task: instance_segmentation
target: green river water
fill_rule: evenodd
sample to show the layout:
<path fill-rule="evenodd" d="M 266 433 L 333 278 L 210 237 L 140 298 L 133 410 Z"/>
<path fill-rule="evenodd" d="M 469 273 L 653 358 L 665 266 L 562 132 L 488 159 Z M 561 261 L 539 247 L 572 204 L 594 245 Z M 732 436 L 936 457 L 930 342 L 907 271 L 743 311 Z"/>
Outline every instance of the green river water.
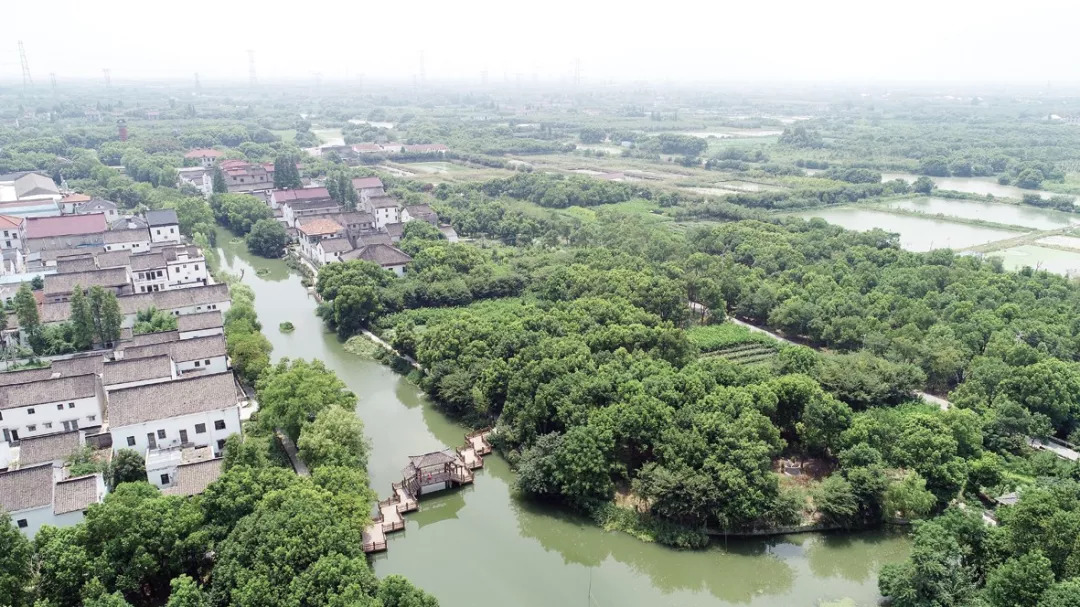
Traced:
<path fill-rule="evenodd" d="M 840 600 L 844 606 L 877 604 L 876 574 L 882 564 L 906 558 L 910 543 L 904 535 L 885 531 L 840 535 L 809 534 L 749 540 L 719 540 L 703 551 L 677 551 L 642 542 L 626 534 L 603 531 L 586 520 L 521 500 L 512 491 L 512 473 L 501 457 L 491 455 L 472 486 L 423 498 L 420 511 L 407 515 L 406 530 L 390 535 L 388 551 L 373 558 L 377 575 L 402 574 L 439 598 L 442 607 L 579 605 L 583 607 L 682 605 L 817 606 Z M 300 277 L 282 262 L 249 256 L 243 243 L 222 229 L 217 234 L 223 269 L 243 276 L 243 282 L 255 290 L 257 310 L 265 333 L 274 346 L 273 357 L 319 358 L 338 374 L 359 397 L 357 414 L 363 419 L 372 448 L 368 463 L 373 487 L 385 498 L 410 455 L 461 445 L 466 429 L 436 411 L 418 388 L 380 364 L 347 353 L 334 335 L 325 331 L 314 311 L 316 303 L 300 283 Z M 281 334 L 278 324 L 290 320 L 297 330 Z"/>

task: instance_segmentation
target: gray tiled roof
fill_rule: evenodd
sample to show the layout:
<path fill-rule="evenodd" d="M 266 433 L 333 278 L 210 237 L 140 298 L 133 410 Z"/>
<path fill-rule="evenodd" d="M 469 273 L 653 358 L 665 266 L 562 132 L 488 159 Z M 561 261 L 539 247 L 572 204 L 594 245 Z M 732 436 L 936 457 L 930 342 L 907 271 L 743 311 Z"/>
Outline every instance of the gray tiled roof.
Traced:
<path fill-rule="evenodd" d="M 336 222 L 344 226 L 347 226 L 353 224 L 371 224 L 375 222 L 374 216 L 369 213 L 360 211 L 353 211 L 340 214 L 333 217 Z"/>
<path fill-rule="evenodd" d="M 335 238 L 333 239 L 324 239 L 319 244 L 323 251 L 329 253 L 339 252 L 341 253 L 352 250 L 352 246 L 346 238 Z"/>
<path fill-rule="evenodd" d="M 99 501 L 98 486 L 100 475 L 95 474 L 66 480 L 56 483 L 53 498 L 53 508 L 54 514 L 61 514 L 86 510 L 90 505 Z"/>
<path fill-rule="evenodd" d="M 61 432 L 22 439 L 20 443 L 19 456 L 20 467 L 25 467 L 48 462 L 61 461 L 65 460 L 82 446 L 81 433 L 77 430 L 67 432 Z"/>
<path fill-rule="evenodd" d="M 10 385 L 0 392 L 0 410 L 33 405 L 66 401 L 94 396 L 96 392 L 97 377 L 92 374 L 82 375 L 35 381 L 28 383 Z"/>
<path fill-rule="evenodd" d="M 160 210 L 152 210 L 145 212 L 145 218 L 149 226 L 161 226 L 178 224 L 178 218 L 175 210 L 171 209 L 162 209 Z"/>
<path fill-rule="evenodd" d="M 207 359 L 226 355 L 225 339 L 221 334 L 140 346 L 128 347 L 123 350 L 123 359 L 144 358 L 153 356 L 168 355 L 176 363 Z"/>
<path fill-rule="evenodd" d="M 390 223 L 384 224 L 384 228 L 389 235 L 399 238 L 403 235 L 404 223 L 399 222 Z"/>
<path fill-rule="evenodd" d="M 54 372 L 66 377 L 71 376 L 90 374 L 101 374 L 104 362 L 104 357 L 100 354 L 90 354 L 77 356 L 69 359 L 53 361 L 51 368 Z"/>
<path fill-rule="evenodd" d="M 340 209 L 342 205 L 331 199 L 318 199 L 314 200 L 293 200 L 284 202 L 283 205 L 287 205 L 295 211 L 323 209 Z"/>
<path fill-rule="evenodd" d="M 120 251 L 102 252 L 96 253 L 95 257 L 98 268 L 106 268 L 128 266 L 130 265 L 131 250 L 121 250 Z"/>
<path fill-rule="evenodd" d="M 399 249 L 390 245 L 380 244 L 373 244 L 347 253 L 342 256 L 342 260 L 349 260 L 360 259 L 376 263 L 384 267 L 388 266 L 405 264 L 411 261 L 411 257 Z"/>
<path fill-rule="evenodd" d="M 371 197 L 365 202 L 372 208 L 395 208 L 400 205 L 397 200 L 388 196 L 381 196 L 377 197 Z"/>
<path fill-rule="evenodd" d="M 172 331 L 167 331 L 134 335 L 116 348 L 121 350 L 141 346 L 164 343 L 179 340 L 179 332 L 174 330 Z"/>
<path fill-rule="evenodd" d="M 126 268 L 119 267 L 114 268 L 59 274 L 46 275 L 44 291 L 47 295 L 72 293 L 75 286 L 79 285 L 85 290 L 93 286 L 112 287 L 122 286 L 130 284 Z"/>
<path fill-rule="evenodd" d="M 149 231 L 144 228 L 138 228 L 136 229 L 125 229 L 109 230 L 104 233 L 104 244 L 114 244 L 135 242 L 142 241 L 150 241 Z"/>
<path fill-rule="evenodd" d="M 383 232 L 375 232 L 377 233 L 363 234 L 359 235 L 357 242 L 358 248 L 365 246 L 378 244 L 391 245 L 392 241 L 390 234 Z"/>
<path fill-rule="evenodd" d="M 172 378 L 172 361 L 168 355 L 159 355 L 108 362 L 104 364 L 103 375 L 103 382 L 106 386 L 153 379 Z"/>
<path fill-rule="evenodd" d="M 160 310 L 170 310 L 178 308 L 216 303 L 221 304 L 229 301 L 228 287 L 224 283 L 197 287 L 192 287 L 118 297 L 121 312 L 126 315 L 134 314 L 139 311 L 154 307 Z M 41 310 L 41 323 L 47 323 L 65 321 L 70 315 L 70 302 L 65 302 L 43 304 Z"/>
<path fill-rule="evenodd" d="M 236 405 L 239 401 L 233 376 L 231 372 L 203 375 L 190 378 L 111 391 L 109 397 L 110 424 L 114 431 L 121 427 L 150 421 L 223 409 Z"/>
<path fill-rule="evenodd" d="M 61 274 L 66 274 L 90 271 L 94 271 L 98 269 L 97 263 L 92 255 L 79 255 L 60 258 L 57 259 L 57 272 Z"/>
<path fill-rule="evenodd" d="M 34 467 L 24 468 L 0 474 L 0 508 L 12 513 L 24 510 L 43 507 L 51 504 L 53 496 L 53 470 L 51 465 L 43 465 Z"/>
<path fill-rule="evenodd" d="M 202 313 L 185 315 L 178 317 L 177 322 L 177 330 L 180 332 L 193 331 L 219 327 L 223 327 L 223 317 L 220 311 L 211 311 Z"/>
<path fill-rule="evenodd" d="M 0 386 L 4 386 L 32 382 L 50 378 L 54 372 L 51 368 L 45 367 L 46 368 L 28 369 L 6 372 L 0 372 Z"/>
<path fill-rule="evenodd" d="M 114 211 L 119 207 L 116 203 L 111 201 L 99 198 L 94 198 L 89 201 L 81 204 L 77 206 L 77 212 L 82 214 L 97 213 L 102 213 L 108 211 Z"/>
<path fill-rule="evenodd" d="M 219 478 L 223 471 L 223 458 L 216 458 L 211 460 L 178 465 L 177 470 L 176 485 L 167 489 L 163 492 L 170 495 L 192 496 L 203 493 L 208 486 Z"/>
<path fill-rule="evenodd" d="M 136 216 L 126 216 L 113 221 L 109 225 L 109 230 L 115 231 L 120 230 L 125 230 L 139 228 L 144 229 L 148 227 L 147 223 L 142 217 Z"/>
<path fill-rule="evenodd" d="M 163 269 L 167 266 L 165 256 L 159 252 L 157 253 L 149 253 L 134 255 L 130 256 L 131 267 L 132 271 L 144 271 L 152 269 Z"/>

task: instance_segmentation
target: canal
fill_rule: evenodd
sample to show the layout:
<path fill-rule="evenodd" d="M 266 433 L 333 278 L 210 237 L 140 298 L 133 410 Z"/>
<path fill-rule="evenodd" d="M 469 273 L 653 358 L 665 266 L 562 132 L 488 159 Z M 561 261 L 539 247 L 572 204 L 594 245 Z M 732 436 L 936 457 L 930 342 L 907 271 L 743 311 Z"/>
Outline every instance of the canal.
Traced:
<path fill-rule="evenodd" d="M 640 541 L 626 534 L 606 532 L 579 518 L 521 500 L 512 493 L 512 472 L 499 456 L 488 457 L 474 484 L 462 490 L 423 498 L 420 511 L 407 516 L 406 530 L 390 536 L 389 550 L 373 559 L 377 575 L 402 574 L 438 598 L 443 607 L 472 607 L 477 604 L 524 606 L 576 605 L 598 607 L 745 605 L 760 607 L 841 605 L 873 605 L 877 603 L 876 574 L 882 564 L 906 558 L 910 543 L 903 535 L 884 531 L 843 535 L 806 534 L 764 539 L 718 541 L 703 551 L 677 551 Z M 274 347 L 273 356 L 324 360 L 359 397 L 357 412 L 364 422 L 371 445 L 369 468 L 373 487 L 384 498 L 410 455 L 462 444 L 465 429 L 436 411 L 419 389 L 384 366 L 346 352 L 335 336 L 325 331 L 314 311 L 316 304 L 300 283 L 300 277 L 282 262 L 249 256 L 243 243 L 222 229 L 217 236 L 223 270 L 240 275 L 256 294 L 256 307 L 266 335 Z M 295 332 L 281 333 L 277 326 L 286 320 L 295 324 Z"/>

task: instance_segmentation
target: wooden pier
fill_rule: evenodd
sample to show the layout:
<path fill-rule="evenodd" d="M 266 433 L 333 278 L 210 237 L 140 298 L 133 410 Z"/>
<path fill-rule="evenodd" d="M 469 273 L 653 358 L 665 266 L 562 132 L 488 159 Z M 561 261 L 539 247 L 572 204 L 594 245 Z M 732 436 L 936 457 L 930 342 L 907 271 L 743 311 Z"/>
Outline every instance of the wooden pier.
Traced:
<path fill-rule="evenodd" d="M 387 550 L 387 534 L 404 529 L 405 523 L 404 514 L 419 509 L 418 499 L 423 494 L 472 483 L 475 479 L 473 471 L 483 467 L 483 456 L 491 453 L 492 448 L 487 439 L 492 429 L 485 429 L 465 435 L 464 445 L 459 448 L 433 452 L 409 458 L 409 463 L 403 470 L 403 480 L 392 484 L 392 495 L 378 503 L 378 512 L 373 516 L 372 523 L 363 531 L 363 551 L 368 554 Z"/>

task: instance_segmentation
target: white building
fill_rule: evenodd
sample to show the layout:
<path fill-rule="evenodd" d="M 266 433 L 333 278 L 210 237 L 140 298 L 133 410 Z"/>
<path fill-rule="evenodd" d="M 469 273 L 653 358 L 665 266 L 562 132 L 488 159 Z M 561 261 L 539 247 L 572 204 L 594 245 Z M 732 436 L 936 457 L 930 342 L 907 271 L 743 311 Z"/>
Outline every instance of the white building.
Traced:
<path fill-rule="evenodd" d="M 168 288 L 172 289 L 206 285 L 209 281 L 209 274 L 202 251 L 196 246 L 173 246 L 161 248 L 161 252 L 165 259 L 167 267 Z"/>
<path fill-rule="evenodd" d="M 148 481 L 169 494 L 194 495 L 202 492 L 208 484 L 220 476 L 223 460 L 219 457 L 215 457 L 212 446 L 177 446 L 169 448 L 148 450 L 146 454 L 146 468 Z M 210 466 L 198 466 L 206 463 Z"/>
<path fill-rule="evenodd" d="M 178 316 L 213 311 L 227 312 L 231 304 L 227 284 L 212 284 L 179 289 L 171 289 L 154 293 L 142 293 L 118 297 L 121 313 L 125 316 L 121 327 L 130 328 L 134 326 L 138 312 L 152 307 Z M 40 314 L 41 323 L 46 325 L 66 322 L 70 317 L 70 302 L 58 302 L 41 305 Z"/>
<path fill-rule="evenodd" d="M 102 420 L 104 396 L 95 373 L 49 379 L 33 380 L 27 383 L 7 385 L 0 389 L 0 433 L 4 442 L 14 442 L 22 438 L 101 425 Z"/>
<path fill-rule="evenodd" d="M 341 261 L 362 260 L 373 262 L 385 269 L 393 271 L 397 276 L 402 276 L 408 263 L 411 262 L 411 257 L 399 249 L 388 244 L 370 244 L 348 252 L 341 256 Z"/>
<path fill-rule="evenodd" d="M 5 215 L 0 215 L 0 250 L 21 250 L 20 227 L 24 218 Z"/>
<path fill-rule="evenodd" d="M 150 356 L 105 362 L 103 366 L 102 383 L 107 392 L 139 386 L 175 380 L 177 376 L 173 362 L 168 353 Z"/>
<path fill-rule="evenodd" d="M 109 417 L 114 450 L 128 448 L 144 453 L 149 449 L 158 449 L 184 445 L 197 446 L 211 446 L 217 454 L 221 453 L 227 437 L 240 431 L 240 417 L 239 396 L 232 372 L 178 379 L 174 381 L 109 391 Z"/>
<path fill-rule="evenodd" d="M 160 252 L 148 252 L 131 256 L 129 261 L 131 266 L 131 279 L 135 293 L 149 293 L 167 290 L 169 284 L 168 267 L 164 255 Z"/>
<path fill-rule="evenodd" d="M 86 202 L 78 204 L 75 208 L 75 214 L 88 214 L 101 213 L 105 215 L 106 223 L 111 223 L 119 219 L 118 205 L 114 202 L 98 198 L 92 198 Z"/>
<path fill-rule="evenodd" d="M 334 261 L 339 261 L 342 254 L 353 248 L 346 237 L 345 229 L 338 223 L 328 218 L 319 217 L 303 219 L 297 223 L 297 228 L 300 253 L 307 259 L 317 266 Z"/>
<path fill-rule="evenodd" d="M 380 197 L 372 197 L 360 203 L 366 212 L 370 213 L 374 216 L 376 228 L 382 229 L 387 223 L 396 223 L 401 222 L 399 207 L 397 200 L 387 196 Z"/>
<path fill-rule="evenodd" d="M 296 228 L 300 222 L 324 215 L 331 215 L 341 213 L 343 209 L 341 205 L 332 199 L 301 200 L 294 200 L 286 201 L 281 204 L 282 214 L 282 219 L 288 227 Z"/>
<path fill-rule="evenodd" d="M 33 538 L 42 526 L 49 525 L 60 527 L 75 525 L 83 520 L 86 509 L 92 504 L 100 502 L 106 493 L 104 479 L 100 473 L 76 478 L 63 479 L 63 469 L 49 464 L 43 464 L 38 466 L 23 468 L 0 474 L 0 508 L 9 512 L 15 526 L 29 538 Z"/>
<path fill-rule="evenodd" d="M 225 343 L 223 335 L 211 335 L 203 337 L 196 337 L 161 343 L 138 346 L 129 346 L 117 351 L 114 355 L 119 359 L 126 360 L 167 355 L 171 360 L 177 377 L 196 372 L 203 374 L 223 373 L 229 370 Z"/>
<path fill-rule="evenodd" d="M 379 177 L 365 177 L 361 178 L 352 178 L 352 186 L 358 194 L 360 201 L 362 202 L 372 198 L 385 196 L 384 185 Z"/>
<path fill-rule="evenodd" d="M 151 243 L 181 243 L 181 237 L 177 215 L 174 209 L 163 209 L 161 210 L 153 210 L 145 212 L 145 218 L 148 224 L 151 239 Z"/>
<path fill-rule="evenodd" d="M 114 251 L 127 250 L 137 253 L 149 251 L 151 242 L 148 230 L 144 228 L 136 228 L 134 229 L 111 230 L 104 232 L 104 246 L 106 251 Z"/>

